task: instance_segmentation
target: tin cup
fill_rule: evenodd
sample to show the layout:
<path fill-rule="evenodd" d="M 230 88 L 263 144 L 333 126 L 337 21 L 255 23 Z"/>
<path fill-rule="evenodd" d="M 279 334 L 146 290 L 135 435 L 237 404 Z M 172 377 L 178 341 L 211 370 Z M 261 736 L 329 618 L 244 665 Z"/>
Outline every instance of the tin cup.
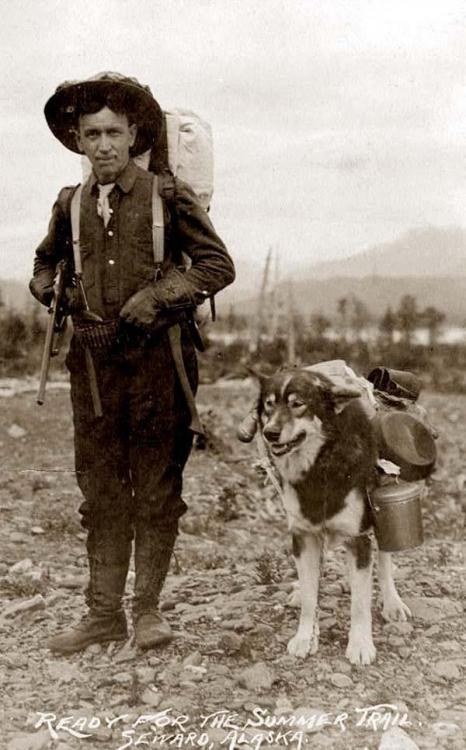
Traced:
<path fill-rule="evenodd" d="M 378 487 L 371 494 L 371 503 L 374 516 L 375 533 L 379 549 L 388 552 L 395 552 L 413 548 L 423 544 L 423 532 L 421 508 L 421 498 L 423 491 L 423 483 L 415 483 L 399 482 Z"/>

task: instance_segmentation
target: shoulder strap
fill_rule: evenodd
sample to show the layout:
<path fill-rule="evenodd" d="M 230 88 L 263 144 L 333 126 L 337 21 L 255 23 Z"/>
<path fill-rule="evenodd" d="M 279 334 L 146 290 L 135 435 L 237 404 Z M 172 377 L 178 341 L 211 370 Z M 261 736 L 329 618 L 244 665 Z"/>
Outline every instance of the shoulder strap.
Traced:
<path fill-rule="evenodd" d="M 82 268 L 80 246 L 80 210 L 81 204 L 82 184 L 79 184 L 72 197 L 70 205 L 70 215 L 72 235 L 73 252 L 75 272 L 78 277 L 82 274 Z"/>
<path fill-rule="evenodd" d="M 158 175 L 153 174 L 152 197 L 152 227 L 153 249 L 153 253 L 156 270 L 156 277 L 160 274 L 162 265 L 164 258 L 164 223 L 163 202 L 159 190 L 159 184 Z"/>

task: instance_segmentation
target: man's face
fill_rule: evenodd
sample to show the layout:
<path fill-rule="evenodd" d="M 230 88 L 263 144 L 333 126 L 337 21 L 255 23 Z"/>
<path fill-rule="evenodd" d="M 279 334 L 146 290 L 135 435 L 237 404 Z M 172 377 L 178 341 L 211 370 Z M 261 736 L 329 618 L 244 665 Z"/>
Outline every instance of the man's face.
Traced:
<path fill-rule="evenodd" d="M 89 158 L 99 182 L 102 184 L 114 182 L 126 165 L 129 159 L 129 150 L 135 143 L 137 128 L 135 124 L 129 125 L 127 116 L 123 114 L 117 114 L 106 106 L 97 113 L 82 115 L 79 119 L 79 129 L 76 136 L 79 149 Z"/>

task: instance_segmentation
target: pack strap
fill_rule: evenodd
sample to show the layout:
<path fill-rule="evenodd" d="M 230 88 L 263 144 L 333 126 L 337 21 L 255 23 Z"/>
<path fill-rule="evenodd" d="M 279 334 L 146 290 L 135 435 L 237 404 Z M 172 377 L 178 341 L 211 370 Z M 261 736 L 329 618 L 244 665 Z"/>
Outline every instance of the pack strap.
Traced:
<path fill-rule="evenodd" d="M 80 244 L 80 218 L 81 198 L 83 186 L 79 184 L 72 197 L 70 207 L 70 213 L 72 237 L 73 252 L 75 273 L 79 278 L 82 274 L 82 266 Z"/>
<path fill-rule="evenodd" d="M 159 190 L 159 181 L 158 176 L 154 174 L 152 190 L 152 225 L 153 253 L 156 279 L 160 274 L 161 268 L 164 258 L 164 215 L 163 202 Z"/>
<path fill-rule="evenodd" d="M 203 435 L 204 432 L 195 401 L 195 397 L 188 378 L 182 352 L 181 341 L 181 329 L 179 324 L 174 324 L 168 328 L 167 333 L 170 349 L 178 377 L 191 416 L 190 428 L 193 433 Z M 164 257 L 164 221 L 163 202 L 160 192 L 159 176 L 154 175 L 152 193 L 152 217 L 153 251 L 156 280 L 161 274 L 161 269 Z"/>
<path fill-rule="evenodd" d="M 72 197 L 70 205 L 70 214 L 74 264 L 75 275 L 77 279 L 78 285 L 84 295 L 84 288 L 82 285 L 82 265 L 80 243 L 80 223 L 82 184 L 79 184 Z M 95 367 L 91 352 L 88 346 L 84 346 L 84 351 L 92 402 L 95 416 L 102 417 L 103 413 Z M 87 299 L 84 300 L 87 308 Z"/>

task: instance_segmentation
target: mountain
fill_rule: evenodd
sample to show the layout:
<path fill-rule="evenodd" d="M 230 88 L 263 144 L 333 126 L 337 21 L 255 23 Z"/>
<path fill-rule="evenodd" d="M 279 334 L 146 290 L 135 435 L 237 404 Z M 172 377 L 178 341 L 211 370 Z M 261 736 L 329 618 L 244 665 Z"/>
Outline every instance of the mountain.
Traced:
<path fill-rule="evenodd" d="M 309 276 L 320 279 L 338 276 L 359 277 L 412 277 L 436 276 L 440 273 L 444 277 L 466 276 L 466 230 L 458 227 L 444 228 L 429 227 L 422 229 L 413 229 L 391 243 L 378 244 L 345 259 L 319 263 L 308 268 Z"/>
<path fill-rule="evenodd" d="M 302 264 L 298 271 L 290 273 L 294 307 L 305 317 L 320 312 L 329 317 L 335 317 L 339 299 L 353 295 L 362 301 L 375 318 L 381 316 L 388 306 L 397 307 L 402 297 L 408 294 L 415 297 L 419 308 L 433 306 L 445 313 L 449 322 L 463 325 L 466 320 L 466 230 L 459 227 L 438 228 L 429 227 L 407 231 L 393 242 L 375 245 L 347 258 L 307 265 Z M 257 310 L 257 297 L 262 274 L 257 269 L 255 275 L 247 274 L 248 290 L 242 286 L 242 269 L 240 264 L 237 283 L 220 294 L 217 307 L 222 314 L 231 306 L 246 314 L 255 314 Z M 285 301 L 289 295 L 289 287 L 287 281 L 281 284 L 282 297 Z M 255 286 L 254 293 L 250 292 L 253 282 Z"/>

